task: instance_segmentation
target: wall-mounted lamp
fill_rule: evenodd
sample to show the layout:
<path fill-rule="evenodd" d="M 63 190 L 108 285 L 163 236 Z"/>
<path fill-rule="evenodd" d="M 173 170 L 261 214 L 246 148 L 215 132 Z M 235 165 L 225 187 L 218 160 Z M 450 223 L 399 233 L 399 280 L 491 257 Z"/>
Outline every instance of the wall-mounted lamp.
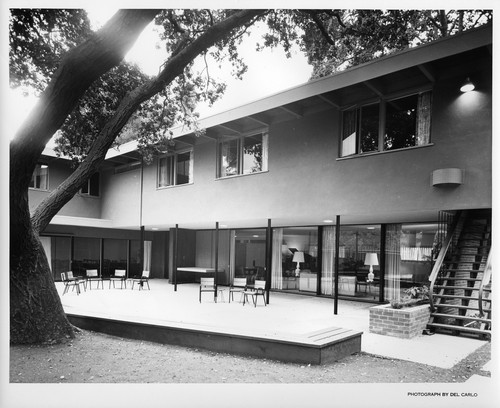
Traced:
<path fill-rule="evenodd" d="M 467 77 L 465 82 L 464 82 L 460 88 L 460 91 L 464 93 L 469 92 L 475 89 L 475 86 L 473 82 L 472 83 L 469 77 Z"/>
<path fill-rule="evenodd" d="M 367 277 L 367 281 L 372 283 L 374 279 L 373 266 L 379 265 L 378 260 L 377 254 L 375 253 L 366 253 L 365 257 L 365 261 L 364 263 L 365 265 L 369 265 L 369 272 Z"/>
<path fill-rule="evenodd" d="M 299 276 L 300 272 L 300 262 L 304 262 L 304 253 L 300 251 L 298 251 L 294 253 L 292 262 L 296 262 L 297 264 L 296 270 L 295 273 L 296 276 Z"/>

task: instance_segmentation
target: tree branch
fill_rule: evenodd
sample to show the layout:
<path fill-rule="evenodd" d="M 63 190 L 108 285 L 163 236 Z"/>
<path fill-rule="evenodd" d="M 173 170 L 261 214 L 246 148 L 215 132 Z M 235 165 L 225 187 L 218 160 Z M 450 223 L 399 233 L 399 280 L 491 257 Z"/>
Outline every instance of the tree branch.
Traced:
<path fill-rule="evenodd" d="M 224 20 L 207 29 L 205 33 L 194 40 L 165 63 L 163 69 L 157 77 L 148 81 L 125 96 L 114 115 L 106 124 L 94 142 L 86 158 L 74 172 L 57 188 L 45 199 L 41 202 L 34 212 L 31 219 L 33 227 L 37 232 L 43 231 L 53 217 L 74 195 L 85 181 L 98 169 L 98 165 L 103 161 L 108 150 L 119 133 L 130 117 L 142 103 L 162 90 L 176 78 L 194 58 L 214 44 L 223 39 L 232 31 L 250 21 L 257 16 L 263 14 L 262 10 L 249 9 L 251 10 L 239 10 Z"/>

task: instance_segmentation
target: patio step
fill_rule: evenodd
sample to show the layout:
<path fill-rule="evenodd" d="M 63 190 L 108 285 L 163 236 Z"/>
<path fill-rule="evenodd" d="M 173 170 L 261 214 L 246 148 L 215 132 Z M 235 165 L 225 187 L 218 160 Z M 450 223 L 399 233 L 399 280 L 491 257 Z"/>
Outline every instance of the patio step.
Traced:
<path fill-rule="evenodd" d="M 167 322 L 162 325 L 85 315 L 67 314 L 69 321 L 76 326 L 83 329 L 101 332 L 111 335 L 140 340 L 152 341 L 164 344 L 172 344 L 187 347 L 201 348 L 213 351 L 303 364 L 321 364 L 333 362 L 353 354 L 361 352 L 361 340 L 362 332 L 344 328 L 332 327 L 303 335 L 280 333 L 260 333 L 255 330 L 244 332 L 240 330 L 194 324 Z"/>
<path fill-rule="evenodd" d="M 448 324 L 436 323 L 429 323 L 427 328 L 442 329 L 447 330 L 456 333 L 465 333 L 484 336 L 488 337 L 491 336 L 491 332 L 487 330 L 472 328 L 472 327 L 452 325 Z"/>

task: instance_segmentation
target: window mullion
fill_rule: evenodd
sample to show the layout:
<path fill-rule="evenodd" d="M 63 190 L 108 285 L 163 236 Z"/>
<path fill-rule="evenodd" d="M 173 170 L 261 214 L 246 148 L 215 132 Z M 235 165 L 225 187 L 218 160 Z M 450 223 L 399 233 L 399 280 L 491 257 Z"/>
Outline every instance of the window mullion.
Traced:
<path fill-rule="evenodd" d="M 385 100 L 381 100 L 379 106 L 379 128 L 378 147 L 377 151 L 383 151 L 384 149 L 385 130 L 386 126 L 386 102 Z"/>
<path fill-rule="evenodd" d="M 243 174 L 243 160 L 244 154 L 243 150 L 244 142 L 244 138 L 242 137 L 238 139 L 238 148 L 237 146 L 238 152 L 238 174 Z"/>

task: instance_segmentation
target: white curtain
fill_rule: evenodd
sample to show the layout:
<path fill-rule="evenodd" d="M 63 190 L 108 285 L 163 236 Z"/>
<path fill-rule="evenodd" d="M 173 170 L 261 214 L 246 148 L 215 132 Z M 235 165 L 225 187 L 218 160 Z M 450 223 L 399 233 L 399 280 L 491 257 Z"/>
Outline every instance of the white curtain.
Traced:
<path fill-rule="evenodd" d="M 47 237 L 41 236 L 40 239 L 42 245 L 45 252 L 50 269 L 52 270 L 51 257 L 51 237 Z"/>
<path fill-rule="evenodd" d="M 390 300 L 398 300 L 400 297 L 400 275 L 401 253 L 400 247 L 401 237 L 401 224 L 388 224 L 386 231 L 386 262 L 385 285 L 385 299 Z"/>
<path fill-rule="evenodd" d="M 271 280 L 271 288 L 280 290 L 283 288 L 282 267 L 282 254 L 283 232 L 283 228 L 273 228 L 272 249 L 272 262 L 271 269 L 272 273 Z"/>
<path fill-rule="evenodd" d="M 430 143 L 430 134 L 431 112 L 431 91 L 425 92 L 419 95 L 418 99 L 417 114 L 417 146 L 425 145 Z"/>
<path fill-rule="evenodd" d="M 261 171 L 267 171 L 268 169 L 268 133 L 264 133 L 262 136 L 262 166 Z"/>
<path fill-rule="evenodd" d="M 151 265 L 151 255 L 152 241 L 144 241 L 144 255 L 143 270 L 148 271 L 150 271 Z"/>
<path fill-rule="evenodd" d="M 231 230 L 230 247 L 230 282 L 232 282 L 234 278 L 235 274 L 235 242 L 236 232 L 235 230 Z"/>
<path fill-rule="evenodd" d="M 325 226 L 323 229 L 323 245 L 322 252 L 323 250 L 322 266 L 321 289 L 321 293 L 325 295 L 333 295 L 334 272 L 335 254 L 335 226 Z"/>

